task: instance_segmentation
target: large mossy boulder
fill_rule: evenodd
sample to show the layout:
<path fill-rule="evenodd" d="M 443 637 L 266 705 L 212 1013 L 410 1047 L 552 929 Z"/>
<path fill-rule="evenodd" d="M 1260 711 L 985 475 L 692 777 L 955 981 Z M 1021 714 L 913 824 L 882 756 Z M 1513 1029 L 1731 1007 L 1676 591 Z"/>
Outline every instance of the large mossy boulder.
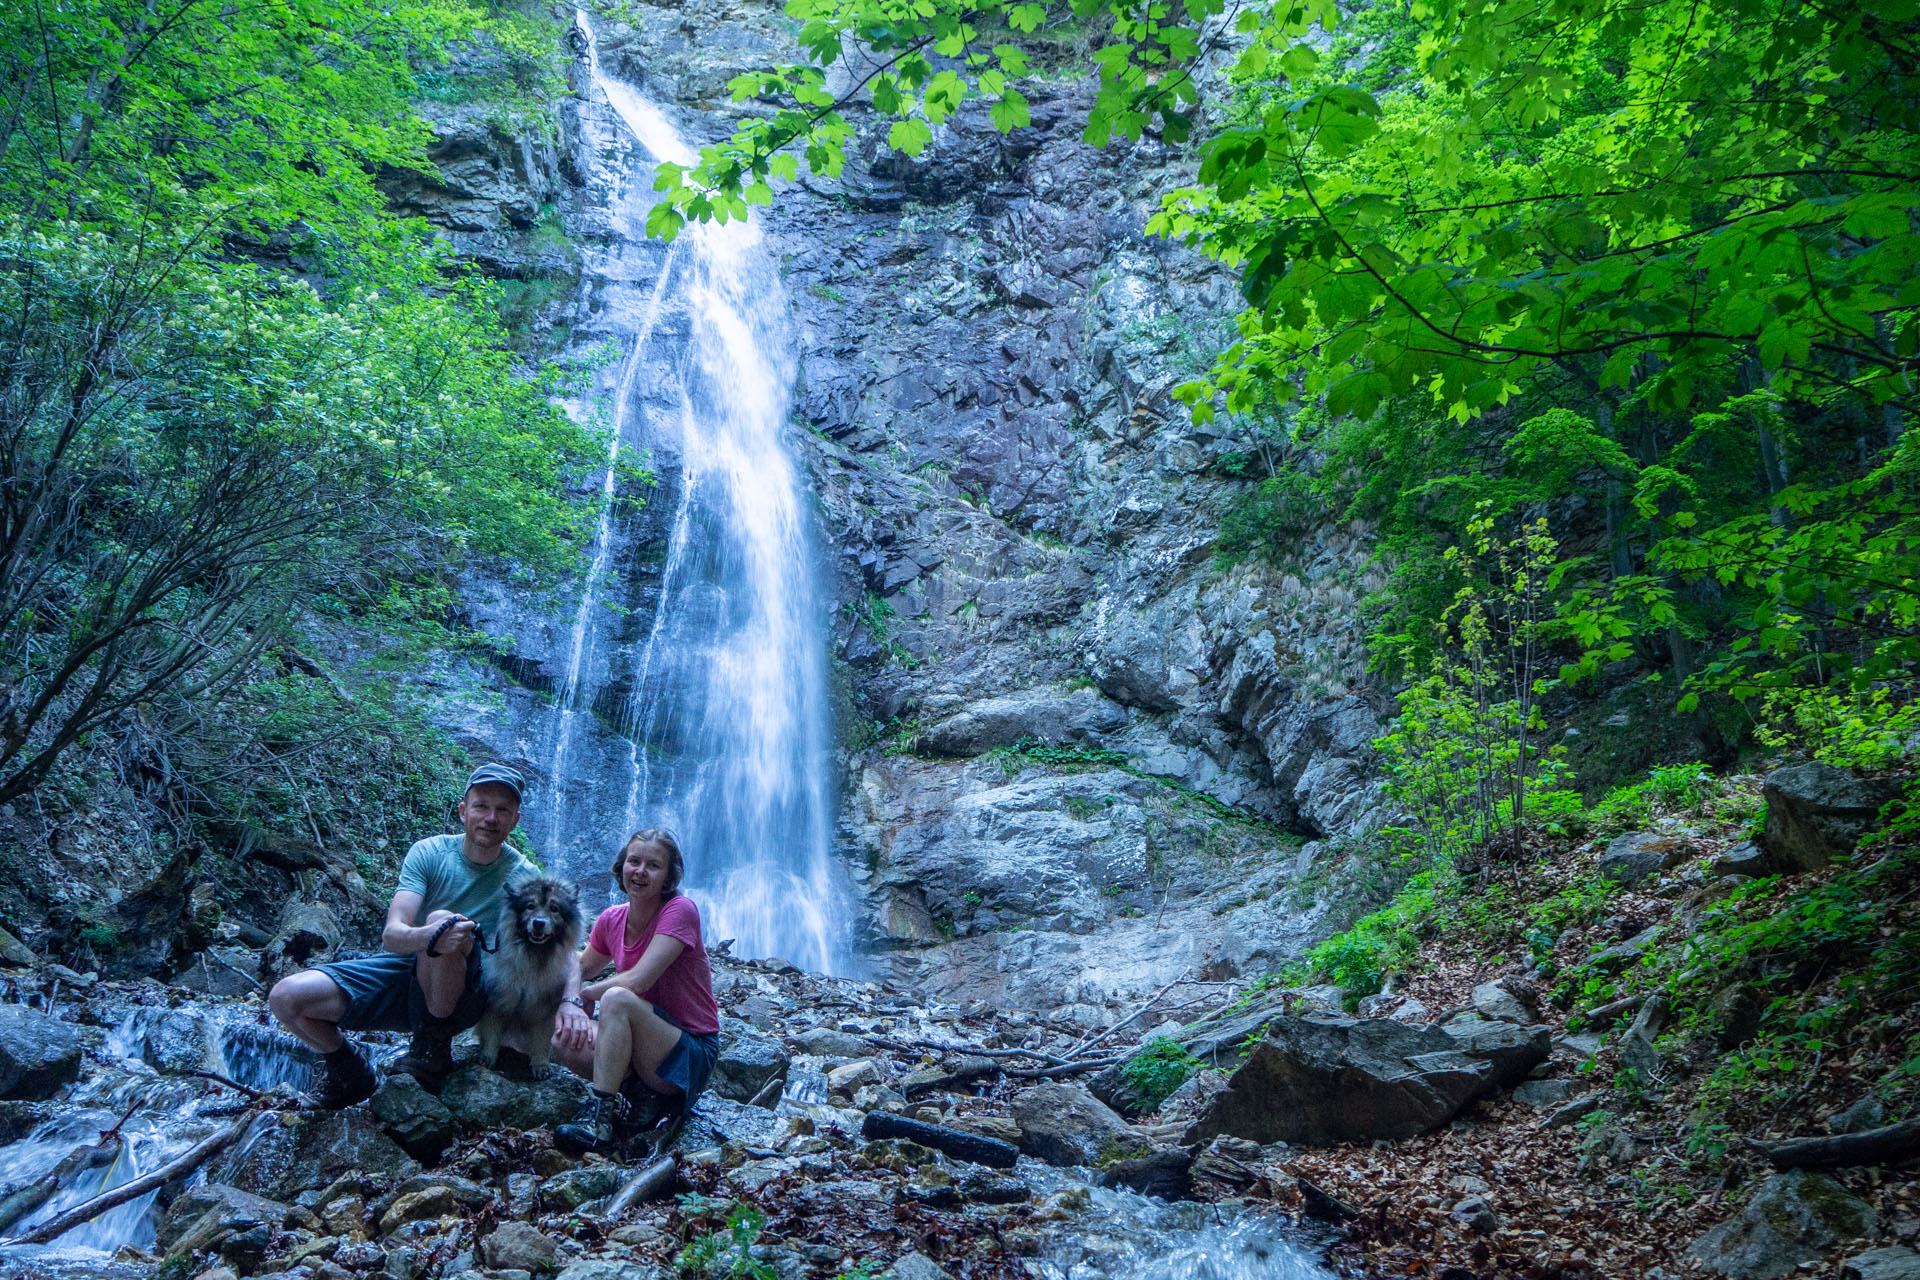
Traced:
<path fill-rule="evenodd" d="M 1763 841 L 1768 860 L 1779 871 L 1812 871 L 1853 850 L 1866 833 L 1877 825 L 1881 808 L 1900 794 L 1907 780 L 1899 778 L 1863 779 L 1826 763 L 1811 762 L 1774 771 L 1764 778 L 1762 794 L 1767 806 Z"/>
<path fill-rule="evenodd" d="M 1704 1269 L 1740 1280 L 1780 1280 L 1798 1271 L 1803 1263 L 1818 1262 L 1835 1242 L 1871 1235 L 1877 1227 L 1874 1210 L 1826 1175 L 1801 1169 L 1773 1175 L 1759 1185 L 1738 1217 L 1710 1229 L 1687 1248 L 1687 1257 Z"/>

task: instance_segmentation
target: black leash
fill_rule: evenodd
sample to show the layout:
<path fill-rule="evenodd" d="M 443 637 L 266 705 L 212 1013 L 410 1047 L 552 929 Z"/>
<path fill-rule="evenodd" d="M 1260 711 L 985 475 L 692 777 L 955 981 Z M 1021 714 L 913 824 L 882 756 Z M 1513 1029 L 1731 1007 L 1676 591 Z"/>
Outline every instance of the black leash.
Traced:
<path fill-rule="evenodd" d="M 431 936 L 424 954 L 430 958 L 438 958 L 442 953 L 437 949 L 439 943 L 452 926 L 469 918 L 453 915 L 440 922 Z M 480 951 L 484 954 L 496 954 L 498 949 L 497 941 L 489 946 L 484 932 L 476 922 L 469 922 L 474 924 L 474 932 Z"/>

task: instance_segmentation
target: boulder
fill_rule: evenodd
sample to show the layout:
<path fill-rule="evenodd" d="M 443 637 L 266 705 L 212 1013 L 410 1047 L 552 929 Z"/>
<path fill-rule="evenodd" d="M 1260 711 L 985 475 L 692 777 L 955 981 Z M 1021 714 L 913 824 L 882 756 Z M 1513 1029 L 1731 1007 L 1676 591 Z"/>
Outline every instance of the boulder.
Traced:
<path fill-rule="evenodd" d="M 369 1102 L 370 1109 L 397 1143 L 413 1158 L 429 1164 L 434 1163 L 457 1136 L 460 1125 L 449 1109 L 409 1074 L 387 1076 Z"/>
<path fill-rule="evenodd" d="M 1125 1158 L 1145 1150 L 1148 1142 L 1121 1117 L 1078 1084 L 1044 1084 L 1021 1091 L 1011 1102 L 1014 1120 L 1021 1128 L 1020 1149 L 1053 1165 L 1091 1165 L 1104 1159 Z"/>
<path fill-rule="evenodd" d="M 1605 1102 L 1605 1093 L 1591 1092 L 1563 1103 L 1541 1121 L 1540 1129 L 1556 1129 L 1572 1124 L 1601 1109 Z"/>
<path fill-rule="evenodd" d="M 545 1179 L 540 1186 L 539 1201 L 542 1208 L 549 1212 L 569 1212 L 590 1201 L 614 1194 L 632 1175 L 618 1166 L 595 1165 L 564 1171 Z"/>
<path fill-rule="evenodd" d="M 1890 1246 L 1867 1251 L 1847 1259 L 1842 1272 L 1843 1280 L 1920 1280 L 1920 1254 L 1909 1248 Z"/>
<path fill-rule="evenodd" d="M 1165 1200 L 1185 1200 L 1192 1196 L 1194 1154 L 1182 1148 L 1162 1146 L 1153 1148 L 1146 1155 L 1114 1161 L 1100 1170 L 1096 1177 L 1097 1184 L 1104 1187 L 1122 1187 Z"/>
<path fill-rule="evenodd" d="M 402 1180 L 422 1172 L 419 1165 L 379 1128 L 371 1113 L 358 1109 L 330 1112 L 278 1113 L 247 1142 L 239 1144 L 217 1159 L 209 1171 L 209 1179 L 274 1199 L 290 1201 L 302 1191 L 323 1189 L 349 1173 L 357 1178 Z"/>
<path fill-rule="evenodd" d="M 531 1083 L 516 1082 L 498 1072 L 473 1062 L 454 1070 L 443 1083 L 438 1099 L 465 1130 L 512 1128 L 525 1131 L 568 1123 L 580 1108 L 590 1087 L 587 1082 L 565 1071 L 553 1070 Z"/>
<path fill-rule="evenodd" d="M 1488 1090 L 1494 1075 L 1489 1061 L 1461 1052 L 1453 1035 L 1437 1027 L 1416 1028 L 1388 1019 L 1336 1019 L 1280 1017 L 1182 1138 L 1187 1145 L 1227 1133 L 1256 1141 L 1315 1146 L 1413 1137 L 1443 1125 Z"/>
<path fill-rule="evenodd" d="M 743 1102 L 749 1101 L 771 1082 L 785 1077 L 790 1063 L 789 1055 L 777 1040 L 746 1028 L 745 1024 L 736 1024 L 732 1037 L 723 1045 L 715 1062 L 710 1081 L 712 1091 L 722 1097 Z"/>
<path fill-rule="evenodd" d="M 1476 1012 L 1488 1020 L 1509 1022 L 1524 1026 L 1532 1026 L 1540 1021 L 1538 992 L 1529 984 L 1510 978 L 1503 978 L 1474 987 L 1470 998 Z"/>
<path fill-rule="evenodd" d="M 881 1280 L 952 1280 L 951 1274 L 931 1259 L 917 1252 L 912 1252 L 896 1260 L 889 1269 L 881 1274 Z"/>
<path fill-rule="evenodd" d="M 1880 808 L 1899 796 L 1907 780 L 1902 778 L 1862 779 L 1832 765 L 1812 762 L 1774 771 L 1765 777 L 1762 788 L 1767 813 L 1763 838 L 1767 853 L 1779 871 L 1811 871 L 1854 849 L 1862 837 L 1877 825 Z"/>
<path fill-rule="evenodd" d="M 1876 1094 L 1868 1093 L 1846 1107 L 1829 1115 L 1827 1121 L 1828 1130 L 1835 1134 L 1847 1134 L 1861 1132 L 1879 1127 L 1885 1122 L 1885 1106 Z"/>
<path fill-rule="evenodd" d="M 1653 877 L 1683 861 L 1687 854 L 1687 844 L 1682 836 L 1671 833 L 1644 831 L 1625 834 L 1613 840 L 1601 855 L 1598 868 L 1601 876 L 1627 886 L 1633 886 Z"/>
<path fill-rule="evenodd" d="M 202 1183 L 181 1193 L 168 1208 L 156 1227 L 156 1246 L 161 1253 L 186 1253 L 211 1247 L 217 1238 L 261 1223 L 277 1229 L 289 1211 L 286 1204 L 215 1183 Z"/>
<path fill-rule="evenodd" d="M 1731 848 L 1711 864 L 1711 872 L 1715 877 L 1733 876 L 1745 878 L 1756 878 L 1777 874 L 1779 869 L 1769 857 L 1765 850 L 1753 841 L 1744 841 Z"/>
<path fill-rule="evenodd" d="M 1779 1280 L 1795 1272 L 1802 1263 L 1818 1262 L 1835 1242 L 1872 1235 L 1878 1221 L 1872 1208 L 1825 1175 L 1803 1169 L 1773 1175 L 1759 1185 L 1738 1217 L 1709 1230 L 1687 1247 L 1687 1256 L 1703 1268 L 1740 1280 Z"/>
<path fill-rule="evenodd" d="M 0 926 L 0 964 L 16 967 L 33 967 L 38 963 L 37 956 L 16 937 L 4 928 Z"/>
<path fill-rule="evenodd" d="M 533 1273 L 545 1272 L 551 1265 L 558 1249 L 556 1241 L 541 1233 L 525 1222 L 509 1221 L 496 1228 L 479 1243 L 478 1252 L 480 1259 L 491 1269 L 516 1269 Z"/>
<path fill-rule="evenodd" d="M 1590 955 L 1586 963 L 1588 967 L 1610 975 L 1621 972 L 1639 961 L 1660 935 L 1661 926 L 1654 925 L 1624 940 Z"/>
<path fill-rule="evenodd" d="M 278 977 L 330 958 L 343 938 L 342 926 L 334 912 L 322 904 L 292 898 L 283 908 L 277 920 L 274 934 L 263 951 L 260 967 Z"/>
<path fill-rule="evenodd" d="M 170 980 L 170 985 L 185 990 L 212 996 L 241 996 L 262 989 L 257 977 L 259 958 L 254 952 L 238 947 L 210 947 L 193 955 L 185 967 Z"/>
<path fill-rule="evenodd" d="M 881 1077 L 879 1066 L 870 1058 L 863 1058 L 834 1068 L 826 1074 L 830 1091 L 837 1094 L 849 1094 L 860 1086 L 878 1082 Z"/>
<path fill-rule="evenodd" d="M 824 1058 L 857 1058 L 870 1052 L 869 1044 L 859 1036 L 828 1027 L 815 1027 L 791 1038 L 790 1042 L 797 1051 Z"/>
<path fill-rule="evenodd" d="M 1664 1073 L 1665 1060 L 1656 1043 L 1668 1020 L 1670 1003 L 1664 992 L 1657 992 L 1643 1003 L 1629 1027 L 1622 1037 L 1617 1050 L 1621 1065 L 1637 1070 L 1644 1078 L 1657 1079 Z"/>
<path fill-rule="evenodd" d="M 451 1189 L 444 1186 L 435 1185 L 397 1195 L 381 1218 L 380 1231 L 385 1235 L 411 1222 L 432 1220 L 451 1215 L 457 1211 L 458 1201 Z"/>
<path fill-rule="evenodd" d="M 592 1258 L 573 1262 L 555 1276 L 553 1280 L 661 1280 L 662 1274 L 659 1268 L 647 1264 L 603 1258 Z"/>
<path fill-rule="evenodd" d="M 1453 1047 L 1469 1057 L 1486 1062 L 1491 1068 L 1490 1083 L 1497 1088 L 1508 1088 L 1524 1080 L 1534 1067 L 1547 1060 L 1551 1052 L 1551 1031 L 1546 1025 L 1520 1026 L 1510 1022 L 1492 1021 L 1473 1015 L 1461 1015 L 1440 1028 L 1453 1041 Z"/>
<path fill-rule="evenodd" d="M 1514 1087 L 1512 1093 L 1513 1100 L 1524 1105 L 1541 1109 L 1556 1108 L 1571 1100 L 1582 1086 L 1578 1082 L 1566 1079 L 1525 1080 Z"/>
<path fill-rule="evenodd" d="M 22 1005 L 0 1003 L 0 1099 L 46 1100 L 77 1077 L 81 1067 L 81 1046 L 79 1036 L 69 1024 Z"/>

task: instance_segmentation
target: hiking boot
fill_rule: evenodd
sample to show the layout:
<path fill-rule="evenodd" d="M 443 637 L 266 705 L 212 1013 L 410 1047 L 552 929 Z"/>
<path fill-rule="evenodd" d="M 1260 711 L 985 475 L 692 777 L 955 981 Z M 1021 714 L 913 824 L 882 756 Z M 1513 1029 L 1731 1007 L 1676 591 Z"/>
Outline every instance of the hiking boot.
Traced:
<path fill-rule="evenodd" d="M 626 1101 L 621 1095 L 604 1093 L 593 1087 L 572 1122 L 555 1128 L 556 1144 L 570 1153 L 581 1154 L 591 1151 L 606 1151 L 613 1146 L 615 1126 L 625 1118 L 628 1109 Z"/>
<path fill-rule="evenodd" d="M 622 1090 L 621 1096 L 626 1108 L 619 1123 L 619 1136 L 628 1137 L 645 1132 L 657 1126 L 670 1110 L 668 1100 L 630 1078 L 628 1088 Z"/>
<path fill-rule="evenodd" d="M 346 1108 L 366 1100 L 376 1091 L 378 1080 L 370 1064 L 354 1044 L 347 1042 L 342 1048 L 324 1055 L 325 1070 L 321 1085 L 312 1095 L 316 1104 L 323 1109 L 336 1110 Z"/>
<path fill-rule="evenodd" d="M 446 1076 L 453 1068 L 451 1045 L 456 1032 L 451 1020 L 428 1018 L 414 1032 L 407 1053 L 392 1066 L 392 1073 L 409 1075 L 428 1092 L 437 1092 Z"/>

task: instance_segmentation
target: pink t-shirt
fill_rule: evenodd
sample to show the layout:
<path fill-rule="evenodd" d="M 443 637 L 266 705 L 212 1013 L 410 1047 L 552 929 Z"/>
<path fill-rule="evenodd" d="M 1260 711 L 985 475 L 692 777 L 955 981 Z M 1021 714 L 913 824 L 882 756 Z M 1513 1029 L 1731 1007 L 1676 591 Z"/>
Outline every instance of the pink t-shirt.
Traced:
<path fill-rule="evenodd" d="M 625 903 L 608 908 L 596 918 L 588 938 L 589 948 L 611 957 L 617 972 L 626 972 L 639 962 L 654 937 L 660 934 L 680 940 L 685 948 L 649 989 L 638 994 L 692 1034 L 715 1034 L 719 1029 L 717 1006 L 713 996 L 710 966 L 702 938 L 699 914 L 694 902 L 681 893 L 667 900 L 632 947 L 625 942 L 630 905 Z"/>

